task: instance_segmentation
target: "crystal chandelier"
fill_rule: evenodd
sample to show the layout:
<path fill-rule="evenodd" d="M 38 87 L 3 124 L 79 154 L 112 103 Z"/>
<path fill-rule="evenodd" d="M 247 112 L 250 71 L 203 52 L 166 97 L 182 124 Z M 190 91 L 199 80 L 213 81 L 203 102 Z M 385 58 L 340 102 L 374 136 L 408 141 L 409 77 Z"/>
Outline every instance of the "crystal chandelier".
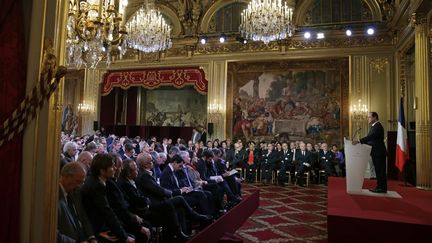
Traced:
<path fill-rule="evenodd" d="M 67 38 L 66 42 L 67 54 L 67 65 L 79 68 L 83 65 L 94 69 L 102 59 L 106 58 L 107 65 L 110 64 L 111 58 L 110 53 L 113 47 L 118 47 L 122 56 L 126 50 L 126 43 L 122 40 L 127 33 L 122 22 L 125 9 L 128 3 L 128 0 L 69 0 L 69 11 L 67 25 Z"/>
<path fill-rule="evenodd" d="M 132 16 L 127 22 L 126 27 L 128 33 L 127 42 L 128 47 L 147 53 L 162 51 L 172 46 L 170 35 L 171 35 L 171 27 L 167 24 L 159 11 L 155 9 L 154 2 L 146 0 L 144 5 L 136 12 Z"/>
<path fill-rule="evenodd" d="M 286 1 L 278 0 L 252 0 L 248 5 L 248 7 L 241 13 L 241 23 L 239 28 L 242 36 L 248 39 L 251 39 L 255 41 L 262 41 L 266 44 L 272 41 L 284 39 L 293 35 L 295 30 L 295 27 L 292 22 L 293 9 L 287 5 Z"/>

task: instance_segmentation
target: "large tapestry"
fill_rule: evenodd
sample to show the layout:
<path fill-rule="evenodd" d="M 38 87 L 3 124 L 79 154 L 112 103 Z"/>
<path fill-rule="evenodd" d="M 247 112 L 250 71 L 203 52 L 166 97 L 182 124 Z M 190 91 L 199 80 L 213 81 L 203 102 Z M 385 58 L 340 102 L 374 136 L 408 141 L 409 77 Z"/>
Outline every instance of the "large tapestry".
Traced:
<path fill-rule="evenodd" d="M 230 63 L 229 70 L 231 82 L 229 82 L 232 93 L 232 137 L 258 141 L 263 140 L 271 141 L 275 139 L 291 141 L 322 142 L 335 143 L 340 144 L 346 127 L 342 115 L 347 112 L 343 100 L 347 98 L 348 87 L 347 82 L 347 63 L 346 59 L 339 60 L 313 61 L 296 62 L 292 61 L 257 63 Z"/>
<path fill-rule="evenodd" d="M 199 93 L 195 89 L 187 87 L 180 89 L 166 87 L 153 90 L 145 90 L 143 94 L 144 99 L 143 100 L 145 104 L 143 104 L 145 117 L 146 125 L 151 126 L 168 126 L 187 127 L 204 126 L 206 123 L 206 112 L 207 96 Z"/>

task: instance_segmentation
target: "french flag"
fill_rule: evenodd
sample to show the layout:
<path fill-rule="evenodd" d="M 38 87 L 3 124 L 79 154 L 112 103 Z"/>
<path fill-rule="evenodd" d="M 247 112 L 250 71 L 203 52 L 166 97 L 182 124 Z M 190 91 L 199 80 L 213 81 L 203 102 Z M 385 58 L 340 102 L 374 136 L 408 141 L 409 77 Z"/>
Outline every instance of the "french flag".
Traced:
<path fill-rule="evenodd" d="M 405 125 L 405 120 L 403 102 L 403 98 L 401 98 L 400 103 L 400 108 L 398 122 L 397 138 L 396 151 L 396 166 L 402 173 L 404 165 L 409 158 L 409 150 L 407 132 Z"/>

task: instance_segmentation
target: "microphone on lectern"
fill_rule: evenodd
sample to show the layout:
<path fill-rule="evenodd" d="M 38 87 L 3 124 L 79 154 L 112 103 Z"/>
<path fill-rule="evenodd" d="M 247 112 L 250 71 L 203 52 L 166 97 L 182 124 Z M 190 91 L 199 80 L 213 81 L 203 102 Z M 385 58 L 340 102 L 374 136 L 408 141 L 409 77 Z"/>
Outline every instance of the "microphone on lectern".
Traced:
<path fill-rule="evenodd" d="M 362 128 L 360 126 L 354 133 L 352 137 L 352 140 L 354 140 L 354 139 L 358 133 Z"/>

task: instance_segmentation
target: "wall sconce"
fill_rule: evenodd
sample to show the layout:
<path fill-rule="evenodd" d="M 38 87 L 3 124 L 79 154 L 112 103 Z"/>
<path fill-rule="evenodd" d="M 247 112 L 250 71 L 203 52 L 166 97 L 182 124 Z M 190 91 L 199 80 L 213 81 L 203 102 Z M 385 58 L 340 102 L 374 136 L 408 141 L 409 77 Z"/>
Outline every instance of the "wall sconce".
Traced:
<path fill-rule="evenodd" d="M 365 121 L 368 115 L 368 109 L 367 105 L 362 103 L 361 99 L 359 99 L 357 104 L 354 104 L 350 106 L 350 113 L 353 120 L 356 124 L 357 128 L 353 135 L 353 139 L 357 133 L 361 130 L 361 123 Z"/>
<path fill-rule="evenodd" d="M 89 115 L 93 110 L 93 106 L 89 104 L 84 103 L 80 103 L 79 105 L 78 103 L 77 111 L 78 109 L 78 114 L 81 114 L 83 116 Z"/>
<path fill-rule="evenodd" d="M 215 103 L 210 103 L 207 108 L 208 110 L 208 119 L 209 121 L 213 121 L 219 118 L 219 116 L 221 116 L 223 112 L 223 108 L 221 104 L 214 102 Z"/>

